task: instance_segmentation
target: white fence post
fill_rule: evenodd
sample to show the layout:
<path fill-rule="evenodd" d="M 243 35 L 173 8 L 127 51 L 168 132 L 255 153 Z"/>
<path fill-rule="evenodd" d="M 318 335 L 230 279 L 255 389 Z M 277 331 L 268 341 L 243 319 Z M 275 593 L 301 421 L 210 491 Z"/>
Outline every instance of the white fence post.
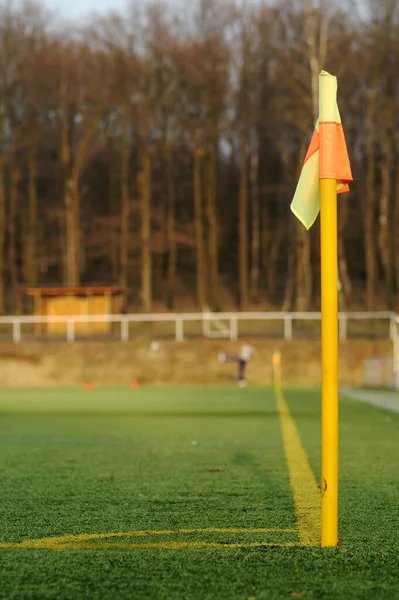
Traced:
<path fill-rule="evenodd" d="M 175 337 L 176 341 L 183 341 L 184 339 L 183 320 L 181 317 L 177 317 L 175 323 Z"/>
<path fill-rule="evenodd" d="M 72 320 L 68 320 L 67 325 L 67 339 L 68 343 L 73 343 L 75 340 L 75 334 L 74 321 Z"/>
<path fill-rule="evenodd" d="M 339 339 L 342 340 L 346 340 L 347 338 L 347 316 L 345 315 L 339 315 Z"/>
<path fill-rule="evenodd" d="M 202 315 L 202 328 L 203 336 L 206 337 L 210 337 L 210 324 L 208 315 L 205 315 L 203 312 Z"/>
<path fill-rule="evenodd" d="M 233 341 L 237 341 L 238 337 L 238 322 L 237 317 L 231 317 L 230 320 L 230 340 Z"/>
<path fill-rule="evenodd" d="M 393 340 L 394 340 L 397 335 L 397 319 L 396 315 L 392 315 L 390 321 L 390 339 Z"/>
<path fill-rule="evenodd" d="M 13 342 L 16 343 L 20 343 L 21 339 L 21 324 L 19 320 L 14 320 L 13 323 Z"/>
<path fill-rule="evenodd" d="M 122 319 L 121 322 L 121 339 L 123 342 L 127 342 L 129 339 L 129 323 L 126 319 Z"/>
<path fill-rule="evenodd" d="M 284 339 L 287 340 L 292 340 L 292 316 L 290 315 L 285 315 L 284 318 Z"/>

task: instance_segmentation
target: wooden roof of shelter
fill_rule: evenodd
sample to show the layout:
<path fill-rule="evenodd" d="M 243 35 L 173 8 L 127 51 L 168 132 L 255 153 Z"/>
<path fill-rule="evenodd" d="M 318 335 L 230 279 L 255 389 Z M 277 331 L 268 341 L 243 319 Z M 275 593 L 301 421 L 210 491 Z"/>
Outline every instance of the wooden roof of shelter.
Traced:
<path fill-rule="evenodd" d="M 113 295 L 122 294 L 122 288 L 115 286 L 52 286 L 42 287 L 38 286 L 36 287 L 30 287 L 25 290 L 25 294 L 33 296 L 37 295 L 44 296 L 61 296 L 72 295 L 76 296 L 97 295 L 102 295 L 109 294 Z"/>

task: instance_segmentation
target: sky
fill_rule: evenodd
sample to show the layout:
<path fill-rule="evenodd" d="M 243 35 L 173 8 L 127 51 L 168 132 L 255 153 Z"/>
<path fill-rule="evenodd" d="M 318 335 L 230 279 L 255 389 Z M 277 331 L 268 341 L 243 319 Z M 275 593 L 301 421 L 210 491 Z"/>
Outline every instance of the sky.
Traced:
<path fill-rule="evenodd" d="M 49 8 L 56 11 L 66 17 L 71 19 L 83 17 L 89 13 L 96 12 L 104 13 L 112 9 L 115 10 L 124 10 L 127 4 L 126 0 L 47 0 L 45 3 Z"/>
<path fill-rule="evenodd" d="M 145 4 L 148 0 L 44 0 L 44 4 L 50 9 L 55 11 L 68 19 L 78 19 L 86 17 L 94 12 L 99 13 L 105 13 L 111 10 L 118 11 L 125 11 L 129 5 L 131 6 L 135 4 Z M 160 0 L 166 4 L 177 4 L 177 0 Z"/>
<path fill-rule="evenodd" d="M 94 12 L 99 13 L 105 13 L 111 10 L 120 11 L 124 12 L 129 5 L 146 3 L 151 0 L 44 0 L 44 4 L 49 8 L 56 11 L 59 14 L 68 19 L 81 19 L 89 15 Z M 157 0 L 169 5 L 177 6 L 183 0 Z M 355 5 L 360 9 L 367 4 L 371 0 L 355 0 Z M 337 0 L 338 6 L 341 2 L 344 6 L 349 0 Z M 243 4 L 247 0 L 240 0 Z M 190 2 L 190 0 L 185 1 Z M 284 0 L 279 1 L 284 2 Z"/>

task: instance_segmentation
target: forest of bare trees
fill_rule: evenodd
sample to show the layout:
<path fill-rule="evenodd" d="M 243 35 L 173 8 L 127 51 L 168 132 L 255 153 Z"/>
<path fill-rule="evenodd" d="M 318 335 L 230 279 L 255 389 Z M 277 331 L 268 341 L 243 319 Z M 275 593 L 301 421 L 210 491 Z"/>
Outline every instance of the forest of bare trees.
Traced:
<path fill-rule="evenodd" d="M 318 74 L 322 67 L 338 77 L 339 103 L 355 181 L 349 193 L 339 198 L 339 266 L 342 309 L 398 309 L 399 276 L 399 9 L 397 0 L 370 0 L 368 10 L 357 10 L 356 4 L 303 0 L 246 3 L 240 8 L 234 0 L 191 0 L 182 11 L 154 3 L 93 19 L 85 27 L 57 22 L 38 3 L 0 9 L 0 315 L 28 310 L 23 290 L 30 285 L 118 284 L 124 289 L 129 310 L 250 308 L 304 310 L 319 308 L 319 227 L 307 233 L 288 210 L 317 114 Z"/>

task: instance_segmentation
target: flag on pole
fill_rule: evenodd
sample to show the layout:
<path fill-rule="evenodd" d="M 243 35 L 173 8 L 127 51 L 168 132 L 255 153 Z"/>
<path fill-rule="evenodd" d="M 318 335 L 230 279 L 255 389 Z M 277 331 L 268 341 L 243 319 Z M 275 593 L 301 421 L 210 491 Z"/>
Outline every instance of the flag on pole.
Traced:
<path fill-rule="evenodd" d="M 307 230 L 311 227 L 317 218 L 320 208 L 320 180 L 329 178 L 336 179 L 336 190 L 338 194 L 349 191 L 349 184 L 353 179 L 342 124 L 336 101 L 336 122 L 317 122 L 307 153 L 291 206 L 291 210 Z M 320 132 L 322 128 L 324 143 L 328 146 L 320 157 Z M 322 70 L 320 76 L 330 78 L 336 92 L 336 78 Z"/>
<path fill-rule="evenodd" d="M 322 416 L 321 422 L 322 438 L 321 503 L 321 547 L 336 546 L 338 542 L 338 370 L 338 259 L 337 194 L 348 191 L 349 183 L 353 180 L 341 121 L 337 104 L 337 78 L 323 71 L 319 75 L 319 118 L 307 153 L 294 197 L 290 208 L 307 230 L 311 227 L 320 211 L 321 283 L 321 302 Z"/>

